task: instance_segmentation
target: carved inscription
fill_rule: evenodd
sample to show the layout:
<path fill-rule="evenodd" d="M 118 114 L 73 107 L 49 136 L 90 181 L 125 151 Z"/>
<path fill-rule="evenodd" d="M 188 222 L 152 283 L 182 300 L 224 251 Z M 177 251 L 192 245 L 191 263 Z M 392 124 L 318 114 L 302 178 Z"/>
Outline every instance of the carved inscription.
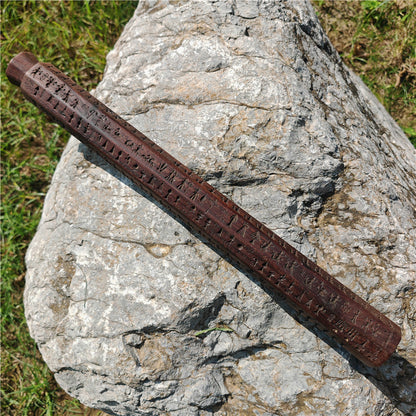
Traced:
<path fill-rule="evenodd" d="M 23 76 L 21 87 L 30 100 L 34 102 L 68 130 L 170 210 L 186 224 L 209 241 L 237 264 L 249 270 L 288 299 L 292 305 L 314 319 L 359 358 L 370 365 L 377 364 L 391 354 L 400 338 L 400 330 L 394 324 L 259 222 L 171 156 L 128 123 L 89 94 L 81 89 L 71 80 L 50 64 L 37 64 Z"/>

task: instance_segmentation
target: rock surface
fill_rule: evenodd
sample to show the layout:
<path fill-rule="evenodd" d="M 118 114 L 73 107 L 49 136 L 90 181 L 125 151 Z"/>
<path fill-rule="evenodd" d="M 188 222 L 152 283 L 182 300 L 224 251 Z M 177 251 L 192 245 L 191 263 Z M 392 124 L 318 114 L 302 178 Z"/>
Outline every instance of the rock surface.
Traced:
<path fill-rule="evenodd" d="M 410 414 L 415 407 L 414 367 L 416 363 L 415 316 L 416 234 L 415 151 L 399 128 L 365 86 L 343 65 L 324 33 L 309 3 L 301 1 L 142 1 L 109 57 L 104 78 L 96 92 L 97 97 L 244 208 L 401 326 L 404 334 L 396 355 L 379 369 L 365 368 L 329 338 L 293 313 L 281 299 L 273 297 L 247 276 L 236 270 L 107 164 L 72 138 L 65 150 L 48 193 L 40 226 L 27 254 L 25 306 L 30 332 L 61 387 L 84 403 L 115 415 L 391 415 Z"/>

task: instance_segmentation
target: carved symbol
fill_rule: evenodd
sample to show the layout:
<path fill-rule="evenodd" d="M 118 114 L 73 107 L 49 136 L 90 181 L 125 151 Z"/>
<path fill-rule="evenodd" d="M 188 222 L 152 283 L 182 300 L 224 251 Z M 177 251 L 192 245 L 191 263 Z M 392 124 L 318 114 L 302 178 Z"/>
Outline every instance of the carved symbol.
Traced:
<path fill-rule="evenodd" d="M 170 182 L 173 183 L 174 180 L 177 174 L 178 173 L 174 170 L 173 170 L 169 172 L 167 176 L 164 177 Z"/>

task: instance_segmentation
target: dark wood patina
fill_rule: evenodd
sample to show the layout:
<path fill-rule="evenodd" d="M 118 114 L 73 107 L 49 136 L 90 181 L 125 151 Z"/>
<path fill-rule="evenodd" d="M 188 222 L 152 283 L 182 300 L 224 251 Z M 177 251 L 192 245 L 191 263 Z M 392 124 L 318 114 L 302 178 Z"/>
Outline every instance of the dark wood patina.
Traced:
<path fill-rule="evenodd" d="M 380 366 L 394 352 L 401 338 L 401 332 L 399 327 L 303 255 L 181 163 L 92 96 L 51 64 L 39 63 L 31 53 L 22 52 L 11 61 L 6 72 L 10 80 L 21 88 L 26 97 L 81 141 L 94 150 L 103 158 L 129 178 L 145 192 L 153 197 L 196 232 L 205 238 L 215 247 L 237 265 L 248 270 L 262 282 L 284 296 L 294 307 L 313 319 L 358 359 L 370 366 Z"/>

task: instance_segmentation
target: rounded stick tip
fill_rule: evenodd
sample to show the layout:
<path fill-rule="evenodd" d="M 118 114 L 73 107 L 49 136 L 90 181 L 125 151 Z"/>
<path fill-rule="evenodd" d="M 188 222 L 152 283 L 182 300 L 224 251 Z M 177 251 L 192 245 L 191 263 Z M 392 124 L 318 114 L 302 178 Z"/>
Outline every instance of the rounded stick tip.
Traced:
<path fill-rule="evenodd" d="M 28 70 L 39 62 L 32 53 L 28 52 L 21 52 L 12 59 L 9 64 L 6 70 L 6 74 L 10 81 L 15 85 L 20 86 L 23 77 Z"/>

